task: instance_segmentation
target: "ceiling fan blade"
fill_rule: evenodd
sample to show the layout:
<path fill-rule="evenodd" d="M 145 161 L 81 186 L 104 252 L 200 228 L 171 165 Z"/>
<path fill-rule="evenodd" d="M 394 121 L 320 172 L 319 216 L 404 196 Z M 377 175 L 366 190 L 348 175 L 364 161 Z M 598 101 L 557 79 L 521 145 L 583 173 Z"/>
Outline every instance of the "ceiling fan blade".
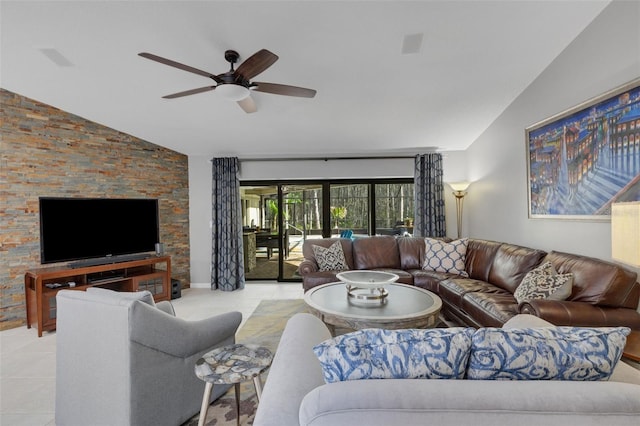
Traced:
<path fill-rule="evenodd" d="M 234 74 L 241 79 L 248 81 L 264 71 L 277 61 L 279 57 L 266 49 L 262 49 L 254 54 L 237 67 Z"/>
<path fill-rule="evenodd" d="M 238 105 L 247 113 L 253 113 L 257 111 L 257 108 L 254 101 L 250 96 L 247 97 L 239 101 L 237 101 Z"/>
<path fill-rule="evenodd" d="M 287 85 L 270 83 L 258 82 L 254 82 L 251 87 L 252 90 L 262 92 L 281 95 L 290 96 L 312 98 L 316 95 L 316 90 L 293 86 Z"/>
<path fill-rule="evenodd" d="M 207 87 L 196 88 L 198 89 L 193 89 L 168 95 L 164 96 L 163 97 L 163 98 L 168 99 L 172 99 L 182 97 L 214 90 L 217 86 L 205 86 Z"/>
<path fill-rule="evenodd" d="M 141 52 L 143 53 L 139 53 L 139 56 L 170 66 L 186 71 L 194 73 L 203 76 L 211 78 L 220 84 L 223 81 L 215 75 L 210 73 L 187 65 L 146 52 Z"/>

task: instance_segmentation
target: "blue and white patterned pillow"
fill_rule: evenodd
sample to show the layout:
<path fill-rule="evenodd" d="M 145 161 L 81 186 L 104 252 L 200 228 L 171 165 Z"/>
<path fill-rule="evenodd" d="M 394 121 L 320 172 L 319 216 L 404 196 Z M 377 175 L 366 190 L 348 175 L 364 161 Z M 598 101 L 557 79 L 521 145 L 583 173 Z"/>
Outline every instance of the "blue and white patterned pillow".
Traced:
<path fill-rule="evenodd" d="M 467 374 L 467 379 L 530 380 L 564 380 L 585 381 L 608 380 L 621 357 L 630 329 L 625 327 L 597 328 L 569 327 L 551 327 L 547 328 L 533 328 L 511 329 L 487 328 L 477 330 L 472 339 L 472 347 Z"/>
<path fill-rule="evenodd" d="M 320 271 L 340 271 L 349 269 L 340 241 L 336 241 L 331 246 L 327 248 L 317 245 L 311 245 Z"/>
<path fill-rule="evenodd" d="M 429 238 L 425 238 L 425 243 L 426 247 L 425 254 L 425 258 L 422 269 L 425 270 L 457 274 L 463 277 L 469 277 L 465 269 L 466 255 L 468 240 L 467 238 L 453 241 L 449 243 L 440 240 Z"/>
<path fill-rule="evenodd" d="M 471 328 L 456 327 L 443 329 L 414 329 L 400 330 L 366 329 L 335 337 L 312 348 L 322 365 L 324 378 L 327 383 L 350 380 L 399 378 L 456 379 L 464 378 L 471 342 L 471 337 L 475 330 Z"/>

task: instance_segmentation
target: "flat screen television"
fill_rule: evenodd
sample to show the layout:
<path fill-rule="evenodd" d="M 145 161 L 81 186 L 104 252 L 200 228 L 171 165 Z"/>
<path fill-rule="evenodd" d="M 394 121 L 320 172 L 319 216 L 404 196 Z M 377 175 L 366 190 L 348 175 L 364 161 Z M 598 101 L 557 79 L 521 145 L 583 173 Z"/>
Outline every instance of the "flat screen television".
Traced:
<path fill-rule="evenodd" d="M 159 238 L 158 199 L 117 199 L 95 198 L 58 198 L 40 197 L 39 202 L 41 264 L 89 259 L 95 259 L 97 264 L 116 260 L 118 256 L 137 254 L 154 251 Z"/>

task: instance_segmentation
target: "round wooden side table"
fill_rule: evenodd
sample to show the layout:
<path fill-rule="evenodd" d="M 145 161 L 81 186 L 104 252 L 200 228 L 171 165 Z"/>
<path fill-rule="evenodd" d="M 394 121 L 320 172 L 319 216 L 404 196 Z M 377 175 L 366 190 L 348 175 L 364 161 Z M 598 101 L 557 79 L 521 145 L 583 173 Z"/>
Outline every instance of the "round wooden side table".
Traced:
<path fill-rule="evenodd" d="M 273 358 L 271 351 L 265 347 L 249 344 L 234 344 L 212 350 L 205 354 L 196 362 L 195 369 L 196 376 L 205 382 L 205 386 L 198 426 L 204 426 L 211 395 L 214 384 L 233 384 L 235 388 L 237 422 L 239 426 L 240 418 L 240 383 L 249 380 L 253 380 L 257 397 L 259 402 L 261 397 L 262 385 L 259 375 L 270 366 Z"/>

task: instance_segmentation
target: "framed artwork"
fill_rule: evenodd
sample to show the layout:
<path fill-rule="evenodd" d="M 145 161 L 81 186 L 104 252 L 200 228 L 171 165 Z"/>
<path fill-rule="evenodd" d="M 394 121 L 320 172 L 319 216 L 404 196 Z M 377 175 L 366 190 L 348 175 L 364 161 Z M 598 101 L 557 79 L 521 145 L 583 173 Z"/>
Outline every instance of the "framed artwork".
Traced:
<path fill-rule="evenodd" d="M 640 78 L 527 128 L 526 130 L 529 218 L 610 220 L 611 204 L 615 202 L 640 201 Z"/>

